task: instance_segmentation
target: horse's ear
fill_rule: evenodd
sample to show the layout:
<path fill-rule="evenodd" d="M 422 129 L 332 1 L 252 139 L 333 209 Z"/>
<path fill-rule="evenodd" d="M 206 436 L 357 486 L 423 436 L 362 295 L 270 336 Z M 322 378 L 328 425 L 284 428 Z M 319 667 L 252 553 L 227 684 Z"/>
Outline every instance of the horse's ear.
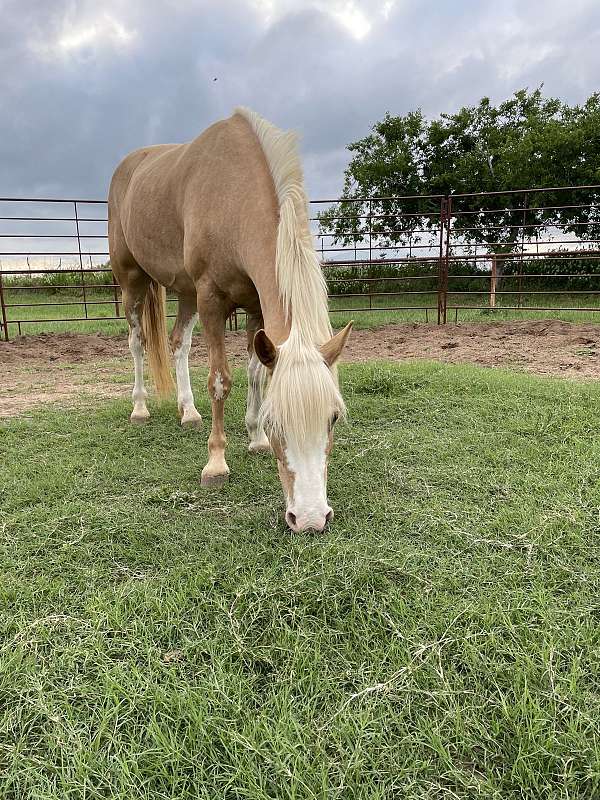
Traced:
<path fill-rule="evenodd" d="M 277 358 L 277 350 L 275 346 L 269 338 L 264 330 L 260 329 L 256 333 L 254 337 L 254 351 L 259 359 L 267 368 L 271 370 L 274 368 Z"/>
<path fill-rule="evenodd" d="M 326 363 L 331 367 L 339 358 L 345 346 L 353 325 L 353 321 L 351 321 L 338 333 L 320 347 L 320 351 Z"/>

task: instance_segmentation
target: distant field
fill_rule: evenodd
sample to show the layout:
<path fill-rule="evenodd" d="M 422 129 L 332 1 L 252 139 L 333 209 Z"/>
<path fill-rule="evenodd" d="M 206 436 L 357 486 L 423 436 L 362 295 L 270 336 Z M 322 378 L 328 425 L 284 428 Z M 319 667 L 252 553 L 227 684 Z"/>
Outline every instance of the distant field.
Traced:
<path fill-rule="evenodd" d="M 10 320 L 22 319 L 21 332 L 26 334 L 54 331 L 121 333 L 127 330 L 125 321 L 104 320 L 57 322 L 27 322 L 33 319 L 49 320 L 58 317 L 85 317 L 81 294 L 76 292 L 14 291 L 5 291 L 7 304 L 19 303 L 27 306 L 8 309 L 9 332 L 12 337 L 18 334 L 18 325 Z M 357 328 L 368 328 L 395 322 L 435 322 L 437 318 L 437 296 L 433 293 L 426 295 L 386 295 L 372 296 L 372 306 L 383 310 L 357 311 L 351 310 L 369 306 L 369 297 L 338 297 L 330 301 L 332 324 L 337 327 L 354 318 Z M 497 310 L 458 310 L 458 322 L 501 321 L 520 319 L 558 319 L 571 322 L 600 322 L 600 297 L 596 295 L 557 295 L 547 294 L 524 298 L 528 304 L 554 307 L 577 306 L 598 308 L 598 312 L 579 312 L 566 310 L 546 311 L 504 311 L 500 308 L 503 301 L 507 305 L 516 303 L 513 296 L 508 300 L 499 297 Z M 109 317 L 115 314 L 114 302 L 99 305 L 98 301 L 111 300 L 110 295 L 96 291 L 87 291 L 88 317 Z M 455 312 L 450 306 L 485 302 L 485 297 L 455 295 L 449 298 L 448 322 L 455 322 Z M 393 306 L 418 306 L 414 309 L 398 311 L 386 309 Z M 169 313 L 176 314 L 176 303 L 169 303 Z M 63 305 L 41 305 L 58 302 Z M 337 313 L 336 309 L 351 309 Z M 239 320 L 243 327 L 243 314 Z"/>

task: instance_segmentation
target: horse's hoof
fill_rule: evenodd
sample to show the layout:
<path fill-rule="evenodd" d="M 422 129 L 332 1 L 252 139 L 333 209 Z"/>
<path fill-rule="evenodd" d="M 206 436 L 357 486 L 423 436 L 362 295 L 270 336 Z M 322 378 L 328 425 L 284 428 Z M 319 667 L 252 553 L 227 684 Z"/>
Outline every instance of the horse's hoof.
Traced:
<path fill-rule="evenodd" d="M 141 412 L 133 412 L 130 416 L 130 420 L 132 424 L 140 425 L 146 423 L 150 418 L 150 414 L 146 411 L 145 413 Z"/>
<path fill-rule="evenodd" d="M 202 474 L 201 479 L 201 486 L 209 488 L 218 488 L 222 486 L 229 481 L 229 473 L 225 473 L 218 475 L 208 475 Z"/>
<path fill-rule="evenodd" d="M 199 414 L 196 416 L 184 416 L 181 420 L 181 424 L 182 428 L 187 429 L 191 429 L 196 430 L 201 429 L 203 423 L 202 418 Z"/>
<path fill-rule="evenodd" d="M 272 452 L 268 440 L 265 442 L 251 442 L 248 447 L 248 451 L 253 454 L 268 454 Z"/>

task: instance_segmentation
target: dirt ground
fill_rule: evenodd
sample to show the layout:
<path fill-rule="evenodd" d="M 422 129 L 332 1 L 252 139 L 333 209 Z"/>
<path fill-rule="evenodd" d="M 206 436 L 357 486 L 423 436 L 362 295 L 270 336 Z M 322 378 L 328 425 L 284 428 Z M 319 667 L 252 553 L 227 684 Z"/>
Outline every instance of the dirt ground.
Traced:
<path fill-rule="evenodd" d="M 546 375 L 589 380 L 600 379 L 600 325 L 569 323 L 553 320 L 449 325 L 395 324 L 372 330 L 358 330 L 353 333 L 344 356 L 345 361 L 380 359 L 398 361 L 425 359 L 453 363 L 470 363 L 488 367 L 505 367 Z M 34 407 L 52 402 L 71 404 L 86 399 L 127 396 L 130 391 L 131 364 L 126 338 L 96 334 L 41 334 L 21 337 L 9 342 L 0 342 L 0 417 L 18 415 Z M 246 361 L 246 339 L 243 333 L 227 333 L 228 350 L 233 365 Z M 196 335 L 189 360 L 192 366 L 206 365 L 207 361 L 206 349 L 201 336 Z"/>

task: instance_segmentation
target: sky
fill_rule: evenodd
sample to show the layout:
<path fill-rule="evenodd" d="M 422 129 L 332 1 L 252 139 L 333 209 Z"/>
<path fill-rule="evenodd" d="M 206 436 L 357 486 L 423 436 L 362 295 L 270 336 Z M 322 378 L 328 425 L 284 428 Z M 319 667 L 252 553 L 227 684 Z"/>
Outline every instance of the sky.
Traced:
<path fill-rule="evenodd" d="M 430 117 L 474 103 L 484 95 L 500 101 L 519 88 L 544 85 L 545 92 L 574 104 L 600 88 L 600 2 L 592 0 L 213 0 L 0 0 L 0 195 L 105 198 L 113 168 L 125 154 L 142 145 L 191 140 L 218 119 L 228 116 L 237 105 L 248 105 L 279 126 L 299 131 L 308 192 L 312 198 L 338 196 L 349 157 L 346 144 L 368 134 L 370 126 L 387 112 L 400 115 L 419 107 Z"/>

